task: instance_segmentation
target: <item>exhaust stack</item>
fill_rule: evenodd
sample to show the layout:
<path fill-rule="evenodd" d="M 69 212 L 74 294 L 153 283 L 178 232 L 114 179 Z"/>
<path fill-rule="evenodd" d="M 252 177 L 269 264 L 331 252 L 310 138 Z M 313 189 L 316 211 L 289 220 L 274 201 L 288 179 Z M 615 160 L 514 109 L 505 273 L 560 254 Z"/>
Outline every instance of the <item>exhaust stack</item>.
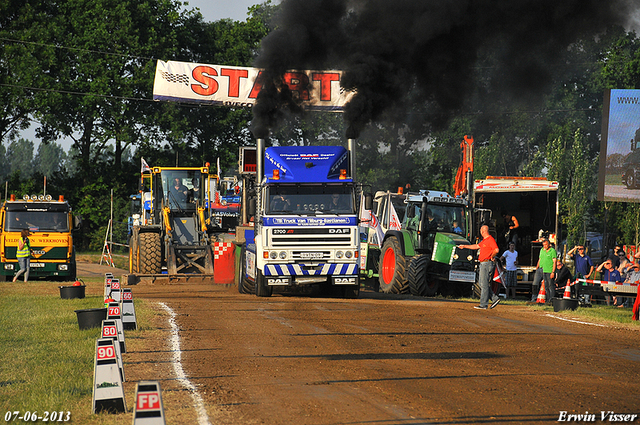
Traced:
<path fill-rule="evenodd" d="M 356 147 L 355 143 L 356 139 L 350 138 L 349 138 L 347 142 L 348 142 L 349 159 L 350 163 L 350 169 L 351 179 L 356 182 Z"/>

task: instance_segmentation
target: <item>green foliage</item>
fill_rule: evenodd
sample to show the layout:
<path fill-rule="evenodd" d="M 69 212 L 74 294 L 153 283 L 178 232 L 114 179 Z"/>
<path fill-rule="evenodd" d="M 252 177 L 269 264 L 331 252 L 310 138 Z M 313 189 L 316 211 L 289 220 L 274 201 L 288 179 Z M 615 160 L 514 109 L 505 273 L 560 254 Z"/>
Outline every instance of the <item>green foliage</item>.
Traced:
<path fill-rule="evenodd" d="M 579 243 L 584 243 L 585 224 L 589 219 L 587 214 L 594 200 L 597 180 L 597 161 L 590 157 L 589 152 L 584 142 L 584 137 L 580 129 L 576 129 L 572 137 L 562 132 L 547 145 L 548 178 L 558 181 L 560 185 L 559 198 L 561 209 L 560 213 L 563 224 L 567 227 L 567 246 L 573 246 Z"/>

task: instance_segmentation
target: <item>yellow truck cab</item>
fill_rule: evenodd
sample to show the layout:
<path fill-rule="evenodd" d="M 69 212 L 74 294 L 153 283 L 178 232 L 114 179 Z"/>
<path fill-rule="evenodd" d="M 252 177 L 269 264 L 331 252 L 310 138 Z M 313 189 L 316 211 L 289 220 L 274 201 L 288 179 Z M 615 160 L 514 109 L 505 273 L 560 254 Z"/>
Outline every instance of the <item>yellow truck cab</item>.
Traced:
<path fill-rule="evenodd" d="M 0 213 L 0 280 L 3 276 L 7 282 L 12 279 L 19 269 L 16 253 L 22 229 L 27 229 L 32 233 L 29 237 L 31 248 L 30 271 L 29 278 L 46 278 L 60 280 L 76 280 L 76 266 L 75 251 L 71 232 L 75 224 L 79 226 L 79 218 L 74 220 L 71 207 L 62 195 L 55 202 L 50 195 L 25 195 L 22 200 L 16 200 L 13 194 L 9 199 L 3 203 Z"/>

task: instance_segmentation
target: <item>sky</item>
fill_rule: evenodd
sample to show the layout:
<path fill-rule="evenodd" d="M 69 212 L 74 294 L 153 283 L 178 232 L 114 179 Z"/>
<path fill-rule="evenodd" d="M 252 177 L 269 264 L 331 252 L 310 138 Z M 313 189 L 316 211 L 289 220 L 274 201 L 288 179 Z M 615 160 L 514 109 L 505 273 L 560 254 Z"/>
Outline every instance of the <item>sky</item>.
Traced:
<path fill-rule="evenodd" d="M 198 8 L 203 16 L 205 21 L 210 22 L 216 21 L 221 19 L 230 18 L 239 21 L 244 21 L 247 17 L 248 8 L 253 5 L 262 3 L 264 1 L 250 0 L 185 0 L 189 3 L 186 9 Z"/>

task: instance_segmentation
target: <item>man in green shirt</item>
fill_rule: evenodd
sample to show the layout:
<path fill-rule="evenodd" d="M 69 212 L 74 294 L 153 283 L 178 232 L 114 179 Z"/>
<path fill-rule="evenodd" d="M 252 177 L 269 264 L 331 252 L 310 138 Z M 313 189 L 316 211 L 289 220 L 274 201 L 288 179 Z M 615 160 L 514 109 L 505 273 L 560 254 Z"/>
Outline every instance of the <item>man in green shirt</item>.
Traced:
<path fill-rule="evenodd" d="M 550 303 L 551 299 L 555 297 L 555 286 L 553 282 L 555 278 L 556 264 L 556 251 L 550 244 L 549 240 L 545 238 L 542 241 L 542 248 L 540 252 L 537 267 L 542 267 L 543 271 L 543 277 L 545 289 L 548 297 L 546 302 Z"/>

